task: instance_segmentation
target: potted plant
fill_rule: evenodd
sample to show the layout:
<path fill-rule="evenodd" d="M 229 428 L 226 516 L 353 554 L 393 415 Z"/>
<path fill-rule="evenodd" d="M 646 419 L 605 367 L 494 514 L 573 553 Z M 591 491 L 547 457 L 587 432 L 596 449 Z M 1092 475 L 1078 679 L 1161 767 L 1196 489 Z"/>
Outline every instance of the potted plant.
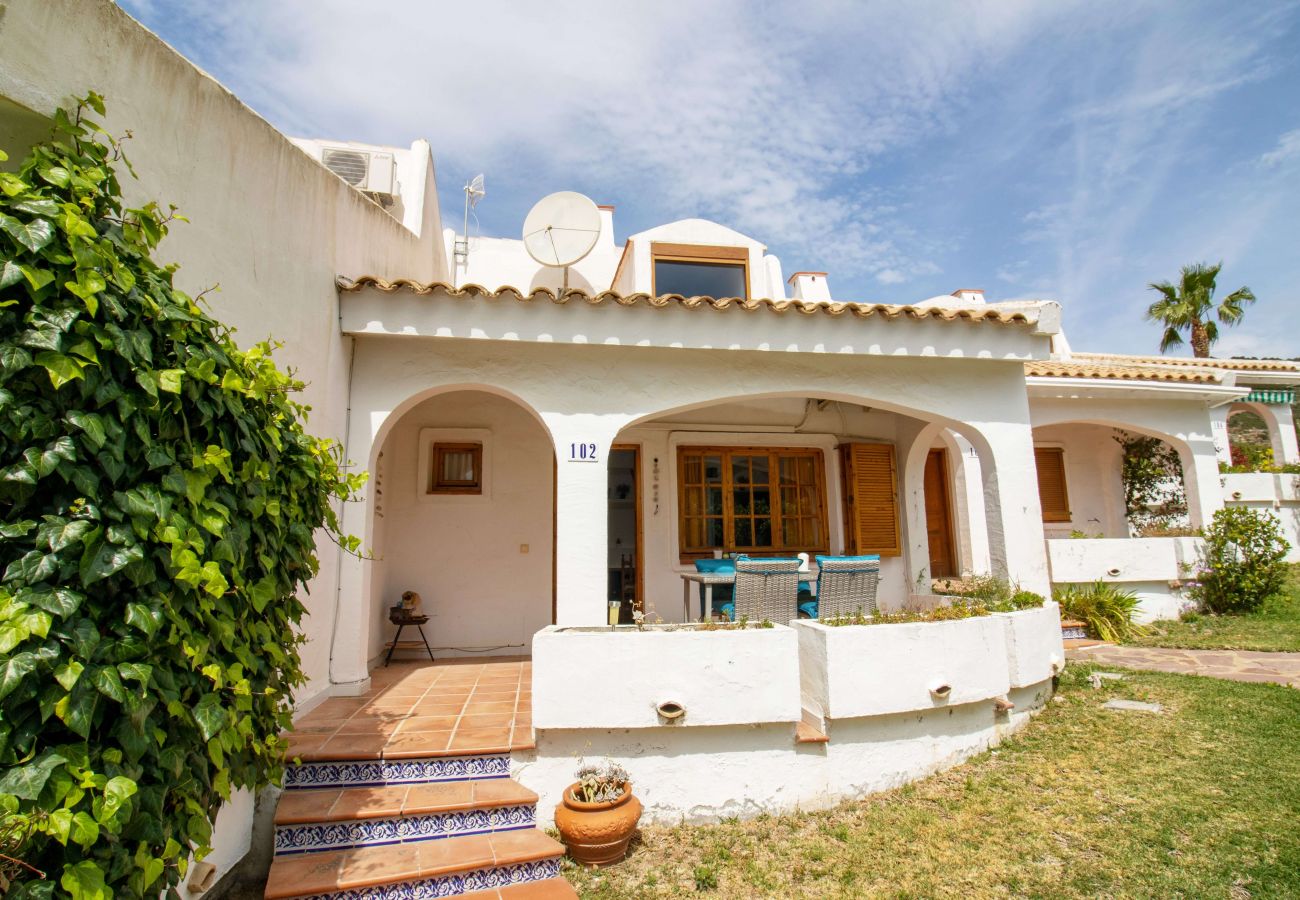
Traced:
<path fill-rule="evenodd" d="M 601 764 L 580 763 L 575 775 L 577 781 L 565 789 L 555 812 L 556 825 L 571 857 L 580 864 L 605 865 L 622 859 L 641 815 L 642 805 L 633 794 L 629 774 L 620 766 L 608 760 Z"/>

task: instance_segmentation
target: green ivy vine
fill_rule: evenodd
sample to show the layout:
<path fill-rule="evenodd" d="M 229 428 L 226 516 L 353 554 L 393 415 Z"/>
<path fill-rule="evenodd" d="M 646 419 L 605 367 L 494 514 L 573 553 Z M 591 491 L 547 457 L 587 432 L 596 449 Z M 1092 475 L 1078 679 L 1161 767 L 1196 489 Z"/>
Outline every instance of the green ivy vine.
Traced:
<path fill-rule="evenodd" d="M 174 270 L 150 258 L 176 216 L 153 204 L 125 209 L 115 168 L 128 165 L 120 144 L 97 124 L 104 102 L 92 92 L 73 111 L 57 113 L 53 138 L 32 150 L 16 173 L 0 173 L 0 772 L 0 870 L 11 898 L 175 896 L 191 853 L 200 858 L 208 851 L 214 814 L 235 788 L 257 788 L 280 777 L 293 688 L 303 683 L 297 626 L 306 610 L 297 595 L 317 571 L 316 530 L 354 551 L 358 541 L 341 535 L 334 506 L 357 491 L 364 477 L 344 471 L 338 446 L 303 431 L 307 408 L 291 399 L 302 384 L 275 366 L 267 343 L 240 350 L 225 327 L 173 284 Z"/>

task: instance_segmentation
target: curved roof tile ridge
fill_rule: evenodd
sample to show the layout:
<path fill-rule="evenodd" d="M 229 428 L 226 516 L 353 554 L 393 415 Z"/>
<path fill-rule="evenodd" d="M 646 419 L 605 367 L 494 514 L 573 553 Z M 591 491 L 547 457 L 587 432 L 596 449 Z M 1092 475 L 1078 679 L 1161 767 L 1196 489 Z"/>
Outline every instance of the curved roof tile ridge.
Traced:
<path fill-rule="evenodd" d="M 1300 372 L 1300 364 L 1294 361 L 1274 359 L 1251 359 L 1199 357 L 1172 357 L 1114 354 L 1087 352 L 1073 352 L 1071 358 L 1089 363 L 1150 365 L 1228 369 L 1240 371 L 1259 371 Z"/>
<path fill-rule="evenodd" d="M 1188 384 L 1220 384 L 1223 380 L 1223 371 L 1205 366 L 1190 367 L 1129 364 L 1090 362 L 1083 362 L 1060 360 L 1037 360 L 1024 363 L 1026 376 L 1034 377 L 1151 381 Z"/>
<path fill-rule="evenodd" d="M 804 315 L 824 315 L 842 318 L 847 312 L 860 319 L 878 315 L 888 320 L 899 319 L 982 322 L 1030 325 L 1035 323 L 1036 317 L 1022 310 L 1010 311 L 977 307 L 969 308 L 924 307 L 875 303 L 837 302 L 822 303 L 795 299 L 686 297 L 680 294 L 652 295 L 645 293 L 622 294 L 609 290 L 591 294 L 576 288 L 554 290 L 541 286 L 527 291 L 508 285 L 493 290 L 472 282 L 458 287 L 445 282 L 423 282 L 402 278 L 387 280 L 370 274 L 354 278 L 336 277 L 337 290 L 344 293 L 354 293 L 370 287 L 385 293 L 405 291 L 424 296 L 439 290 L 452 297 L 479 297 L 487 299 L 510 297 L 521 303 L 531 303 L 542 299 L 561 306 L 572 301 L 596 306 L 607 303 L 628 307 L 644 304 L 652 308 L 679 306 L 690 309 L 709 307 L 722 311 L 735 307 L 744 311 L 768 310 L 780 314 L 793 310 Z"/>

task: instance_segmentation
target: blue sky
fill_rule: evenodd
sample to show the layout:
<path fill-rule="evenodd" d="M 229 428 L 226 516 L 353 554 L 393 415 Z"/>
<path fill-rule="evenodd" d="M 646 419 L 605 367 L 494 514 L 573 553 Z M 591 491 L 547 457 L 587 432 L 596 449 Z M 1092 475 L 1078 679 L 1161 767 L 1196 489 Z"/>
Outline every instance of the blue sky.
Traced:
<path fill-rule="evenodd" d="M 677 218 L 702 215 L 753 235 L 781 258 L 785 271 L 826 270 L 836 299 L 905 303 L 960 288 L 983 288 L 990 301 L 1029 297 L 1061 300 L 1074 348 L 1154 354 L 1160 330 L 1142 319 L 1151 280 L 1175 279 L 1182 263 L 1224 260 L 1220 294 L 1247 283 L 1260 298 L 1241 327 L 1226 331 L 1218 354 L 1300 356 L 1300 7 L 1297 3 L 1099 2 L 834 2 L 830 3 L 658 2 L 441 3 L 428 0 L 192 3 L 182 0 L 121 0 L 125 8 L 288 134 L 402 145 L 423 136 L 433 145 L 446 221 L 460 221 L 460 185 L 485 171 L 489 194 L 478 210 L 483 235 L 516 236 L 530 204 L 549 191 L 572 188 L 616 206 L 616 238 Z"/>

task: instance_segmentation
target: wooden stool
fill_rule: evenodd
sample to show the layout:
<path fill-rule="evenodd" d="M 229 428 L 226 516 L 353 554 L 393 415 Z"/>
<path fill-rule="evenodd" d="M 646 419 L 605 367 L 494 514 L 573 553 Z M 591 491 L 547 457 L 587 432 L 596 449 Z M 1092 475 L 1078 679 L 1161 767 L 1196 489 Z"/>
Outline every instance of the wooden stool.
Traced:
<path fill-rule="evenodd" d="M 384 666 L 388 666 L 394 651 L 398 647 L 403 627 L 412 626 L 416 627 L 430 660 L 434 662 L 434 656 L 426 638 L 423 633 L 422 626 L 430 618 L 426 615 L 411 615 L 400 609 L 390 610 L 389 621 L 399 627 L 391 643 L 386 656 Z M 418 648 L 413 640 L 406 643 Z"/>

